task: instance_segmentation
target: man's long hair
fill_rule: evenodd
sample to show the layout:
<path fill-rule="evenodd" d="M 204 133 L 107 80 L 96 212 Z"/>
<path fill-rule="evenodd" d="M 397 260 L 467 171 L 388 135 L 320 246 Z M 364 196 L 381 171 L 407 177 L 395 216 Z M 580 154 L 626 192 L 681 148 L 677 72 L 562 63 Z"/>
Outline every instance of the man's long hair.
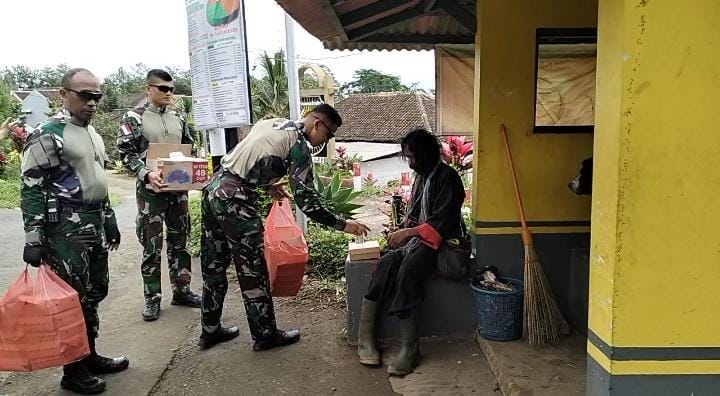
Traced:
<path fill-rule="evenodd" d="M 440 161 L 441 155 L 441 144 L 437 137 L 430 132 L 424 129 L 414 129 L 406 134 L 400 142 L 404 160 L 406 151 L 412 153 L 417 169 L 415 169 L 418 173 L 426 175 L 430 173 L 436 164 Z"/>

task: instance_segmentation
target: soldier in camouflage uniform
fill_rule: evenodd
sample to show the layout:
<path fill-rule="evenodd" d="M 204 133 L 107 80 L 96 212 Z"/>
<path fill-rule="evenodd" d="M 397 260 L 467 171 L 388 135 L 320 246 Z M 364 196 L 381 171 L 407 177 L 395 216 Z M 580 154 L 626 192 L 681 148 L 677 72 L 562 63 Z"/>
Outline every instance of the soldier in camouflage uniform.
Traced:
<path fill-rule="evenodd" d="M 136 192 L 138 211 L 136 223 L 137 236 L 144 249 L 141 270 L 144 286 L 145 305 L 142 314 L 144 321 L 152 321 L 158 319 L 160 311 L 161 291 L 161 256 L 163 244 L 163 222 L 167 228 L 167 251 L 169 271 L 173 294 L 172 304 L 200 308 L 200 296 L 190 290 L 191 274 L 191 259 L 186 247 L 190 226 L 188 207 L 188 194 L 184 192 L 157 192 L 165 185 L 160 172 L 150 171 L 145 162 L 149 143 L 174 143 L 193 144 L 193 139 L 185 118 L 170 108 L 173 98 L 174 87 L 172 77 L 164 70 L 154 69 L 147 73 L 146 84 L 148 103 L 126 113 L 122 120 L 118 141 L 118 150 L 125 166 L 137 175 Z M 150 184 L 154 188 L 148 189 L 145 184 Z"/>
<path fill-rule="evenodd" d="M 263 224 L 255 206 L 258 199 L 256 187 L 265 187 L 276 197 L 288 196 L 279 180 L 287 174 L 298 207 L 313 220 L 336 229 L 357 235 L 366 235 L 368 227 L 353 221 L 347 221 L 327 210 L 322 204 L 314 187 L 311 155 L 309 145 L 320 146 L 332 137 L 342 121 L 335 109 L 323 103 L 301 121 L 296 122 L 283 119 L 264 120 L 256 124 L 242 142 L 222 160 L 221 169 L 204 189 L 201 207 L 203 223 L 201 262 L 204 283 L 202 305 L 202 332 L 198 345 L 204 348 L 235 338 L 240 333 L 236 326 L 225 328 L 220 323 L 224 300 L 228 286 L 226 271 L 232 258 L 236 267 L 255 352 L 296 342 L 301 337 L 297 330 L 284 331 L 277 329 L 263 246 Z"/>
<path fill-rule="evenodd" d="M 22 166 L 22 207 L 26 236 L 23 259 L 31 265 L 49 264 L 55 272 L 78 292 L 86 324 L 91 353 L 86 359 L 65 366 L 60 386 L 78 393 L 85 394 L 103 392 L 106 383 L 95 375 L 119 372 L 126 369 L 129 363 L 127 358 L 107 358 L 96 354 L 95 343 L 99 328 L 98 305 L 108 294 L 108 249 L 115 250 L 121 241 L 114 212 L 109 203 L 107 183 L 104 167 L 108 159 L 102 139 L 89 124 L 101 97 L 99 81 L 86 69 L 70 69 L 62 79 L 63 110 L 40 126 L 29 138 L 24 150 Z"/>

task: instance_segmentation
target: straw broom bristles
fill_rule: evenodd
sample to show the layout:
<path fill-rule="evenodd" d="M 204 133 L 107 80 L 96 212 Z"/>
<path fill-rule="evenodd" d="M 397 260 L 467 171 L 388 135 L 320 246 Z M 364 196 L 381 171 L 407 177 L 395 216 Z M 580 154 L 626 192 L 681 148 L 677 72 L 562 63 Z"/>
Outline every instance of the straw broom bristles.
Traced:
<path fill-rule="evenodd" d="M 525 250 L 524 271 L 524 293 L 523 316 L 523 339 L 531 346 L 538 346 L 546 344 L 558 344 L 562 333 L 567 332 L 568 326 L 556 302 L 532 242 L 529 230 L 523 230 L 523 238 Z"/>
<path fill-rule="evenodd" d="M 568 333 L 568 326 L 562 315 L 551 290 L 541 264 L 535 251 L 532 236 L 527 224 L 513 159 L 508 139 L 505 125 L 501 124 L 500 129 L 508 158 L 508 162 L 511 172 L 514 190 L 520 216 L 522 230 L 521 235 L 525 251 L 524 270 L 523 336 L 524 340 L 531 346 L 537 346 L 547 344 L 558 344 L 561 334 Z"/>

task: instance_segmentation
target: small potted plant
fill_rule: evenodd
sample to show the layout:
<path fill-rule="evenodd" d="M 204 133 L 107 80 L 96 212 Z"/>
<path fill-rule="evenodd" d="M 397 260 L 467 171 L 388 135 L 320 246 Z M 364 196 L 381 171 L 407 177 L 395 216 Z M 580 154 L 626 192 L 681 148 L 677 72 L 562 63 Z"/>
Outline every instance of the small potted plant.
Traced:
<path fill-rule="evenodd" d="M 361 161 L 361 157 L 356 154 L 349 156 L 346 148 L 342 146 L 338 146 L 335 150 L 337 155 L 330 161 L 324 163 L 318 167 L 318 173 L 321 180 L 326 184 L 330 181 L 334 174 L 339 174 L 342 188 L 343 187 L 353 188 L 353 165 Z"/>

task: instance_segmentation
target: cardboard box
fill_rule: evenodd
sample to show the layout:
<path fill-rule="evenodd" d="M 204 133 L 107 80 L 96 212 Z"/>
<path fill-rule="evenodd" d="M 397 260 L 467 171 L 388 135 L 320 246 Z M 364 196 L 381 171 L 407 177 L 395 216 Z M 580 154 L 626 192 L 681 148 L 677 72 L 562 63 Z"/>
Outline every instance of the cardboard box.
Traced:
<path fill-rule="evenodd" d="M 191 157 L 191 144 L 185 144 L 150 143 L 147 156 L 146 163 L 147 167 L 152 171 L 161 171 L 165 182 L 168 186 L 159 191 L 177 191 L 200 190 L 209 179 L 208 166 L 208 161 L 204 159 Z M 146 184 L 146 187 L 155 190 L 152 186 Z"/>
<path fill-rule="evenodd" d="M 375 260 L 380 258 L 380 247 L 378 241 L 367 241 L 363 243 L 350 242 L 348 248 L 348 253 L 351 261 Z"/>

